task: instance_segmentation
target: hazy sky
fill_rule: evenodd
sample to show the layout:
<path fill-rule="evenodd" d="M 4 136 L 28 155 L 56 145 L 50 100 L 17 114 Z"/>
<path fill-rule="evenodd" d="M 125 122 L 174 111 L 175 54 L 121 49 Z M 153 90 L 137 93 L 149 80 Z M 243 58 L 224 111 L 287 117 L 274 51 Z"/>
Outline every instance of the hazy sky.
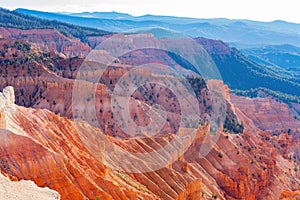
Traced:
<path fill-rule="evenodd" d="M 217 0 L 139 0 L 61 0 L 49 0 L 45 1 L 39 0 L 0 0 L 0 6 L 10 9 L 20 8 L 20 7 L 24 8 L 47 11 L 67 11 L 72 12 L 95 11 L 114 11 L 128 13 L 134 15 L 154 14 L 159 15 L 181 16 L 201 18 L 215 18 L 220 17 L 238 19 L 250 19 L 262 21 L 282 20 L 300 23 L 300 10 L 298 6 L 300 0 Z"/>

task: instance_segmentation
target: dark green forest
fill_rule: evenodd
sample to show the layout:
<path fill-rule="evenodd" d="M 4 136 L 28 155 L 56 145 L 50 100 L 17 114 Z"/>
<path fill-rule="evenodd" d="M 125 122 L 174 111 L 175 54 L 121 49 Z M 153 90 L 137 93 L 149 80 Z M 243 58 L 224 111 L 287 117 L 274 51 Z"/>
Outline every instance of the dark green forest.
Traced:
<path fill-rule="evenodd" d="M 16 12 L 17 11 L 10 11 L 6 9 L 0 8 L 0 26 L 12 28 L 27 29 L 53 29 L 57 30 L 63 34 L 67 36 L 78 38 L 83 42 L 86 42 L 86 37 L 89 36 L 101 36 L 106 35 L 111 33 L 109 32 L 105 31 L 94 28 L 83 27 L 54 20 L 49 20 L 43 19 L 28 15 Z"/>

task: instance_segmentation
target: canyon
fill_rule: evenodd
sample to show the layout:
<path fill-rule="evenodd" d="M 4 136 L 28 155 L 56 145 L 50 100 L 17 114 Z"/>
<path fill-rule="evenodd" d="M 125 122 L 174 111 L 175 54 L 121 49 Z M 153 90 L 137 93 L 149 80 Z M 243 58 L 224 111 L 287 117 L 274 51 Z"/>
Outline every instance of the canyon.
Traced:
<path fill-rule="evenodd" d="M 107 68 L 96 87 L 94 83 L 82 81 L 80 85 L 85 105 L 95 101 L 96 116 L 90 121 L 79 120 L 84 116 L 77 116 L 72 106 L 73 93 L 75 85 L 74 80 L 82 75 L 78 71 L 92 47 L 102 42 L 106 36 L 90 37 L 90 46 L 77 39 L 65 36 L 54 30 L 25 30 L 10 28 L 0 28 L 0 60 L 1 64 L 0 79 L 0 122 L 0 171 L 13 181 L 30 180 L 40 187 L 47 187 L 58 192 L 62 199 L 182 199 L 292 199 L 299 195 L 300 171 L 299 131 L 300 123 L 294 117 L 294 111 L 286 104 L 275 100 L 269 97 L 252 99 L 229 94 L 229 87 L 219 82 L 213 84 L 221 85 L 225 91 L 227 107 L 231 114 L 230 120 L 243 124 L 244 128 L 242 132 L 234 133 L 225 130 L 218 133 L 219 138 L 205 157 L 201 156 L 200 152 L 210 128 L 209 124 L 205 122 L 198 124 L 197 130 L 188 148 L 183 152 L 177 149 L 179 156 L 168 157 L 168 164 L 157 169 L 139 173 L 119 170 L 120 166 L 129 167 L 125 161 L 139 162 L 139 165 L 151 166 L 150 160 L 139 160 L 139 157 L 120 158 L 106 149 L 121 149 L 125 152 L 146 154 L 162 148 L 182 136 L 173 132 L 185 133 L 186 129 L 180 129 L 178 115 L 180 111 L 177 99 L 166 101 L 173 94 L 168 88 L 153 84 L 146 84 L 134 93 L 131 98 L 131 117 L 135 123 L 144 126 L 149 123 L 147 109 L 157 103 L 168 111 L 168 121 L 158 134 L 147 137 L 132 137 L 118 127 L 112 112 L 112 91 L 120 78 L 136 65 L 142 65 L 148 62 L 171 65 L 182 73 L 193 74 L 190 69 L 182 67 L 165 51 L 148 49 L 135 51 L 120 57 L 118 61 Z M 189 83 L 200 83 L 192 85 L 199 103 L 198 107 L 204 114 L 210 112 L 210 98 L 207 84 L 202 84 L 202 78 L 191 79 Z M 198 39 L 209 54 L 227 55 L 231 52 L 221 41 Z M 93 78 L 102 73 L 99 69 L 83 72 Z M 95 88 L 94 96 L 88 96 L 87 88 Z M 155 159 L 164 160 L 164 154 L 159 154 Z M 148 74 L 143 69 L 140 74 Z"/>

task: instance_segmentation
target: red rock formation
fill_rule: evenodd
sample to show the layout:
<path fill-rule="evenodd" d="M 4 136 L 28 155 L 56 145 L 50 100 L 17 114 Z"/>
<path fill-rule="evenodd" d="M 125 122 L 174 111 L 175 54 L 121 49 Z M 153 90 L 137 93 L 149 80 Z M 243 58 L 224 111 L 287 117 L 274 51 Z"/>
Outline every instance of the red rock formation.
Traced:
<path fill-rule="evenodd" d="M 294 116 L 287 104 L 277 102 L 273 99 L 269 98 L 258 98 L 252 99 L 244 97 L 239 97 L 231 94 L 231 101 L 247 118 L 251 119 L 254 124 L 259 128 L 266 131 L 270 131 L 277 134 L 283 133 L 287 133 L 299 132 L 300 122 L 294 119 Z"/>
<path fill-rule="evenodd" d="M 230 54 L 231 51 L 229 46 L 227 44 L 220 40 L 216 40 L 204 38 L 196 38 L 195 40 L 200 44 L 201 44 L 206 51 L 211 55 L 215 54 L 220 55 L 226 55 Z"/>
<path fill-rule="evenodd" d="M 68 57 L 81 56 L 86 56 L 90 52 L 91 48 L 86 44 L 81 43 L 80 40 L 74 38 L 70 38 L 63 35 L 59 32 L 55 30 L 47 29 L 40 29 L 24 30 L 12 28 L 8 28 L 0 27 L 0 35 L 4 38 L 8 39 L 9 38 L 14 38 L 14 39 L 27 41 L 37 47 L 44 52 L 55 51 L 63 54 Z"/>
<path fill-rule="evenodd" d="M 107 35 L 105 36 L 91 36 L 87 37 L 88 41 L 89 44 L 92 49 L 94 49 L 96 47 L 102 42 L 106 39 L 112 35 Z"/>
<path fill-rule="evenodd" d="M 178 198 L 177 196 L 177 200 L 190 200 L 201 199 L 201 180 L 196 180 L 189 182 L 186 186 L 186 191 L 181 194 L 179 194 Z"/>
<path fill-rule="evenodd" d="M 293 192 L 288 190 L 284 190 L 281 195 L 280 198 L 280 200 L 295 200 L 300 199 L 300 191 L 298 190 L 299 191 L 295 191 Z"/>

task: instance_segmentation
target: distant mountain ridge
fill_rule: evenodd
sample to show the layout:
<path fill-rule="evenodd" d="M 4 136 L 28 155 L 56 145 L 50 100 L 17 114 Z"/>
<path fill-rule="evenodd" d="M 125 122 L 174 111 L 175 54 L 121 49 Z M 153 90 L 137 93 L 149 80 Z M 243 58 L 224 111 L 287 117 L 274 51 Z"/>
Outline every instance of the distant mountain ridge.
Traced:
<path fill-rule="evenodd" d="M 254 47 L 278 44 L 290 44 L 300 47 L 300 24 L 281 21 L 279 20 L 271 22 L 262 22 L 247 20 L 233 20 L 221 18 L 213 19 L 200 19 L 180 17 L 162 16 L 147 15 L 135 17 L 127 14 L 114 12 L 98 12 L 90 13 L 86 12 L 82 13 L 66 13 L 62 14 L 37 11 L 22 9 L 15 9 L 16 12 L 32 15 L 46 19 L 53 19 L 87 27 L 98 28 L 113 32 L 132 32 L 137 29 L 139 30 L 143 29 L 147 30 L 150 28 L 164 27 L 169 29 L 191 37 L 204 37 L 214 39 L 219 39 L 238 47 Z"/>
<path fill-rule="evenodd" d="M 130 15 L 125 13 L 111 12 L 84 12 L 80 13 L 71 13 L 67 15 L 81 17 L 93 18 L 110 19 L 132 19 L 136 18 Z"/>

